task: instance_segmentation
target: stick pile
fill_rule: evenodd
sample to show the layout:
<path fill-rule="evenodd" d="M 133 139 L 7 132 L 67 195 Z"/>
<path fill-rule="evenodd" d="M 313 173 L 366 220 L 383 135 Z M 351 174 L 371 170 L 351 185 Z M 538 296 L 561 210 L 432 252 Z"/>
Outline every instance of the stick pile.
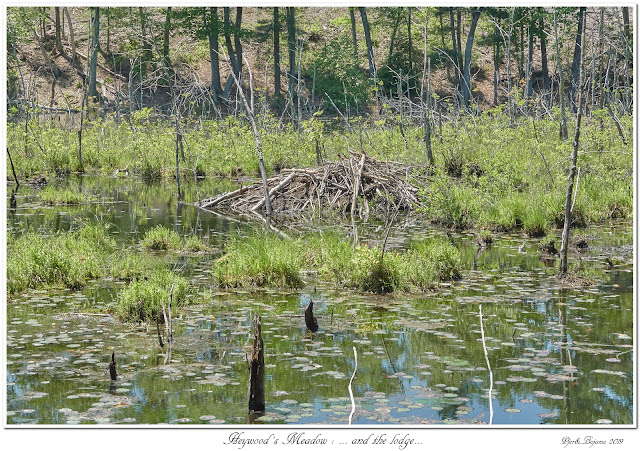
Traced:
<path fill-rule="evenodd" d="M 408 182 L 408 168 L 398 163 L 380 161 L 363 154 L 353 154 L 348 158 L 344 158 L 336 162 L 330 162 L 318 167 L 303 169 L 284 169 L 278 174 L 268 179 L 269 194 L 274 212 L 298 213 L 326 209 L 336 209 L 352 215 L 369 216 L 370 204 L 376 212 L 388 212 L 398 210 L 412 210 L 419 202 L 417 195 L 418 189 Z M 210 209 L 228 209 L 239 213 L 252 212 L 263 213 L 265 201 L 263 183 L 258 182 L 204 201 L 201 208 Z M 358 201 L 365 199 L 358 209 Z"/>

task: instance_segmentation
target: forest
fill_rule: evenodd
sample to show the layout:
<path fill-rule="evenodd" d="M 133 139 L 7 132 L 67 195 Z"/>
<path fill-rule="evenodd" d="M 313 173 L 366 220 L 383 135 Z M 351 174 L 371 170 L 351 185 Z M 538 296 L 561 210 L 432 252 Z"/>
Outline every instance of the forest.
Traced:
<path fill-rule="evenodd" d="M 6 170 L 7 424 L 251 424 L 556 425 L 633 424 L 635 402 L 633 381 L 634 11 L 629 7 L 184 7 L 37 7 L 6 8 Z"/>

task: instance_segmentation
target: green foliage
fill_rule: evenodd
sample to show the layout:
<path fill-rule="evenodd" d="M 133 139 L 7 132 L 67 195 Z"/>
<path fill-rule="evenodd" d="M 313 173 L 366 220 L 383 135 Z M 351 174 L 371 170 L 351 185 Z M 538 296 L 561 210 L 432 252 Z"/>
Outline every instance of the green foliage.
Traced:
<path fill-rule="evenodd" d="M 164 301 L 165 309 L 169 308 L 170 291 L 173 285 L 172 313 L 176 311 L 181 306 L 189 302 L 188 295 L 194 291 L 185 278 L 178 275 L 173 272 L 163 268 L 155 271 L 147 278 L 134 280 L 119 294 L 117 310 L 120 317 L 127 321 L 139 321 L 160 320 L 162 316 L 162 305 Z"/>
<path fill-rule="evenodd" d="M 114 249 L 116 243 L 108 234 L 108 227 L 100 223 L 85 226 L 71 232 L 46 236 L 36 233 L 28 233 L 18 238 L 9 240 L 7 256 L 7 288 L 9 293 L 15 293 L 31 288 L 37 288 L 56 285 L 74 289 L 84 287 L 88 279 L 100 277 L 106 273 L 104 261 Z"/>
<path fill-rule="evenodd" d="M 175 250 L 181 248 L 181 240 L 179 235 L 175 232 L 161 225 L 159 225 L 154 228 L 146 231 L 145 235 L 142 241 L 144 247 L 151 250 Z"/>
<path fill-rule="evenodd" d="M 15 41 L 20 42 L 27 42 L 33 39 L 33 35 L 32 31 L 37 22 L 44 20 L 47 16 L 47 8 L 43 7 L 9 7 L 7 10 L 7 42 L 10 43 Z"/>
<path fill-rule="evenodd" d="M 316 71 L 316 91 L 328 94 L 338 108 L 344 109 L 348 102 L 352 107 L 357 104 L 364 105 L 369 99 L 368 89 L 369 83 L 365 73 L 359 70 L 354 59 L 352 43 L 347 33 L 334 38 L 325 45 L 306 70 L 308 77 L 313 77 L 314 64 Z M 333 109 L 329 100 L 325 99 L 325 104 L 328 109 Z"/>

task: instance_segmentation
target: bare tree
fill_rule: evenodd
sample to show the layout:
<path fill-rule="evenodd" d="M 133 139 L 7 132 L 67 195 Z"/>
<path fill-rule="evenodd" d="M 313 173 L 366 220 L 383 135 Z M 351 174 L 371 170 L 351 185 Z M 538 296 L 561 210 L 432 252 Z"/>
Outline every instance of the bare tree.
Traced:
<path fill-rule="evenodd" d="M 583 111 L 583 104 L 582 106 L 585 73 L 584 75 L 584 55 L 586 52 L 582 51 L 578 68 L 579 76 L 579 83 L 577 86 L 578 93 L 577 112 L 576 126 L 574 135 L 570 169 L 566 196 L 565 201 L 565 214 L 560 253 L 560 266 L 559 275 L 562 277 L 566 275 L 568 267 L 568 261 L 567 263 L 569 234 L 572 218 L 572 197 L 575 179 L 579 146 L 580 130 Z M 582 30 L 584 35 L 584 26 Z"/>

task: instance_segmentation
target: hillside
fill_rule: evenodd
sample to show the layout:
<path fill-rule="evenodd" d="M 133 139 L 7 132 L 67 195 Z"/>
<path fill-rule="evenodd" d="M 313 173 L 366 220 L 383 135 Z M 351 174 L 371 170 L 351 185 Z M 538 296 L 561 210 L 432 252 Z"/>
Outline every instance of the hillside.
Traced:
<path fill-rule="evenodd" d="M 126 108 L 131 97 L 137 98 L 137 107 L 165 107 L 172 101 L 171 88 L 201 100 L 209 95 L 212 74 L 208 39 L 203 34 L 198 16 L 179 17 L 187 8 L 174 8 L 168 30 L 168 54 L 176 78 L 169 84 L 161 62 L 166 13 L 165 8 L 100 8 L 101 14 L 96 77 L 101 104 L 109 109 Z M 56 46 L 55 8 L 28 8 L 29 13 L 9 8 L 10 38 L 7 62 L 9 102 L 27 98 L 37 105 L 67 110 L 81 108 L 84 76 L 89 71 L 91 12 L 88 8 L 67 8 L 75 40 L 77 63 L 71 64 L 70 26 L 60 7 L 62 52 Z M 305 102 L 328 107 L 326 91 L 340 108 L 372 109 L 374 94 L 367 82 L 367 53 L 363 24 L 356 8 L 354 13 L 358 56 L 355 71 L 350 70 L 354 60 L 351 54 L 352 31 L 349 8 L 295 8 L 296 60 L 302 55 L 300 88 Z M 540 26 L 547 37 L 546 48 L 552 92 L 557 92 L 558 76 L 552 13 L 544 10 L 537 20 L 532 13 L 517 13 L 523 17 L 504 19 L 507 8 L 485 9 L 479 19 L 474 41 L 470 71 L 472 99 L 482 111 L 494 104 L 494 64 L 497 38 L 499 67 L 498 103 L 507 101 L 508 85 L 506 50 L 510 50 L 512 88 L 520 87 L 519 97 L 526 97 L 525 88 L 529 78 L 535 98 L 544 91 L 541 39 L 534 39 L 530 55 L 527 38 L 532 22 Z M 408 85 L 401 88 L 412 97 L 419 96 L 424 72 L 424 38 L 425 10 L 418 8 L 367 8 L 377 75 L 384 80 L 383 92 L 387 98 L 397 94 L 397 80 L 400 75 Z M 239 37 L 244 56 L 250 67 L 255 90 L 274 99 L 273 8 L 244 7 Z M 428 8 L 427 52 L 431 63 L 431 85 L 439 105 L 457 102 L 454 58 L 464 56 L 453 51 L 449 8 Z M 586 62 L 603 72 L 612 73 L 607 50 L 618 48 L 619 90 L 631 84 L 630 55 L 625 56 L 615 40 L 620 38 L 615 26 L 621 14 L 621 8 L 586 8 L 585 17 L 589 49 Z M 562 13 L 559 24 L 560 50 L 566 78 L 571 72 L 574 42 L 577 25 L 575 10 Z M 286 99 L 288 66 L 286 8 L 280 8 L 280 56 L 282 72 L 282 93 Z M 463 54 L 473 15 L 467 7 L 456 13 Z M 223 86 L 229 75 L 224 35 L 219 35 L 221 79 Z M 25 14 L 33 14 L 40 14 L 31 20 L 36 32 L 24 26 Z M 246 86 L 249 75 L 245 66 L 242 71 Z M 231 21 L 235 20 L 236 8 L 230 8 Z M 222 21 L 222 8 L 218 8 L 218 18 Z"/>

